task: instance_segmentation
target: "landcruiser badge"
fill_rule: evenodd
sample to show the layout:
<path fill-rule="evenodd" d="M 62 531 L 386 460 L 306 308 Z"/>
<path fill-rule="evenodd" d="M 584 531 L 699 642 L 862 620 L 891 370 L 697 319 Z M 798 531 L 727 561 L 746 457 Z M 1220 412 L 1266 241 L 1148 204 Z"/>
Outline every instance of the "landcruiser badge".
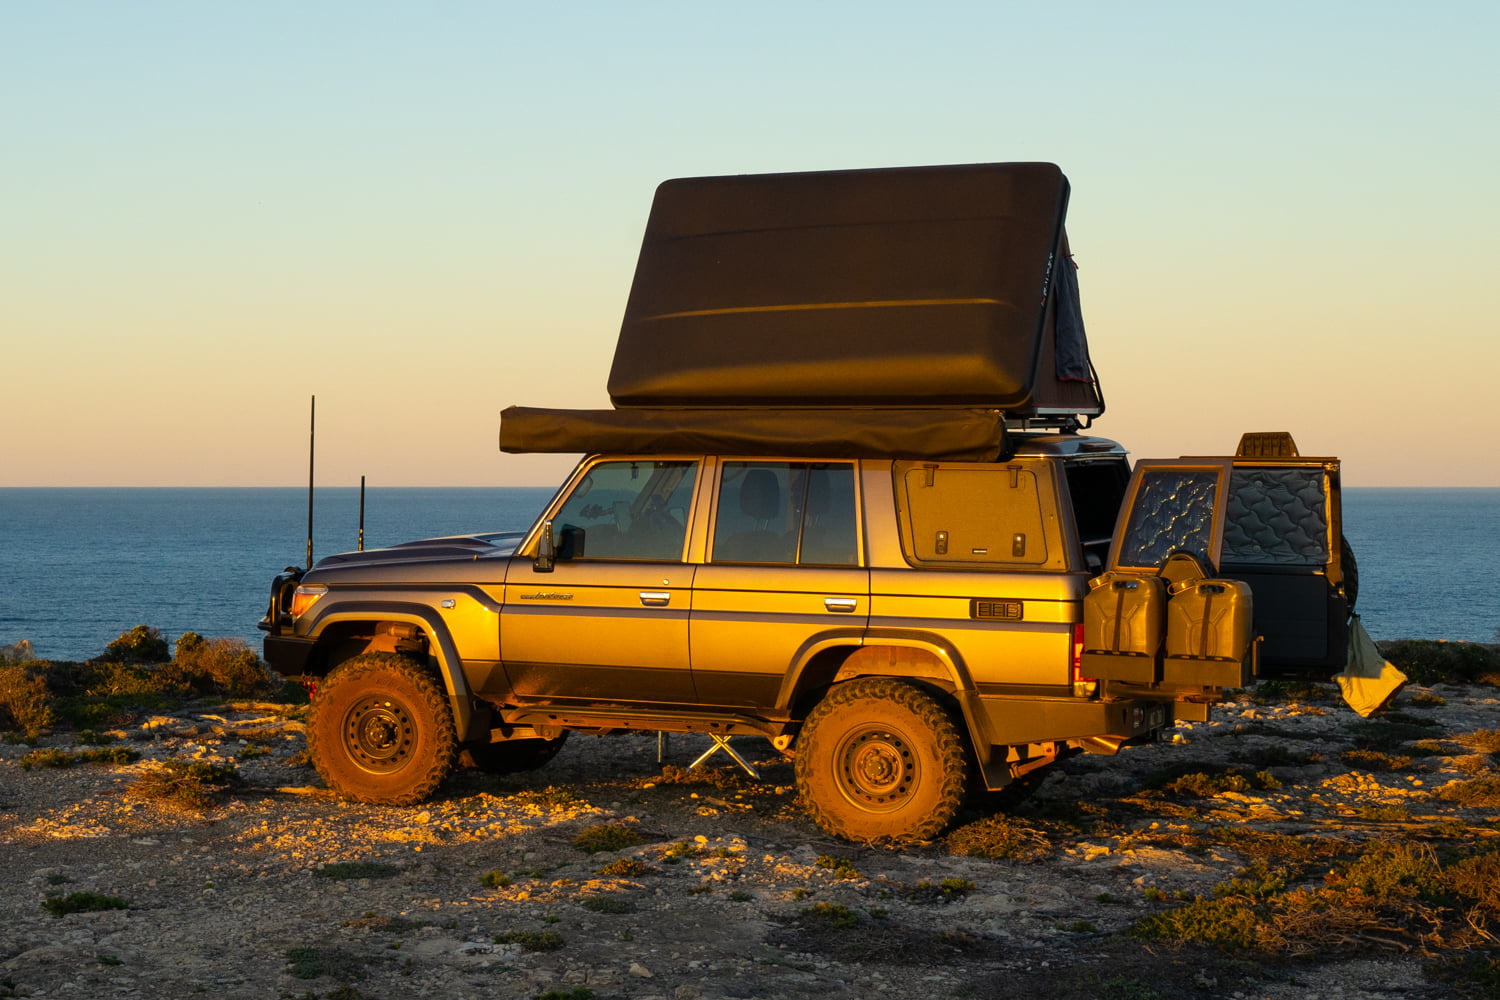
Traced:
<path fill-rule="evenodd" d="M 541 600 L 568 601 L 573 599 L 573 595 L 567 593 L 547 592 L 545 593 L 539 592 L 531 594 L 521 595 L 521 599 L 526 600 Z"/>

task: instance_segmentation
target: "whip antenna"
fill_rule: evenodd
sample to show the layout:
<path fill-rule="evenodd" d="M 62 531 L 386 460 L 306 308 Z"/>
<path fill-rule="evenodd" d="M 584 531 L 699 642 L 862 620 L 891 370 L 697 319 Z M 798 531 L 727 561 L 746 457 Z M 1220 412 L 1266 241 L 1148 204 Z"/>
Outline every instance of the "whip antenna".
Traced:
<path fill-rule="evenodd" d="M 312 569 L 313 561 L 314 473 L 315 435 L 315 395 L 310 398 L 310 430 L 309 453 L 308 498 L 308 522 L 306 548 L 306 564 L 308 569 Z"/>

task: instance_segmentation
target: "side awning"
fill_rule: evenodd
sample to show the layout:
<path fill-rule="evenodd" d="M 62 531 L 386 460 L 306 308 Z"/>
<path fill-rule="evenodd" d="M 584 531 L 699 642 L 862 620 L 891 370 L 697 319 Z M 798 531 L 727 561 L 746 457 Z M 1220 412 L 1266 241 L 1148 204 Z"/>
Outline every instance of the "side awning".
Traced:
<path fill-rule="evenodd" d="M 564 410 L 513 406 L 501 411 L 500 450 L 512 453 L 691 453 L 806 457 L 889 458 L 944 461 L 994 461 L 1008 454 L 1003 415 L 999 410 L 975 408 L 933 409 L 670 409 Z"/>

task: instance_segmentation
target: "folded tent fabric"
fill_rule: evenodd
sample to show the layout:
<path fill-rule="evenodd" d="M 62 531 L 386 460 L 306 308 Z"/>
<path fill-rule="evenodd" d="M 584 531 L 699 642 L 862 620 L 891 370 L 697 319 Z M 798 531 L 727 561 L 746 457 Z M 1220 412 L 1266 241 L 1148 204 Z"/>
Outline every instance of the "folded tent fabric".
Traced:
<path fill-rule="evenodd" d="M 511 406 L 501 412 L 500 450 L 513 453 L 691 453 L 812 457 L 928 459 L 942 461 L 980 461 L 997 459 L 1006 453 L 1004 418 L 997 409 L 659 409 L 573 410 Z"/>

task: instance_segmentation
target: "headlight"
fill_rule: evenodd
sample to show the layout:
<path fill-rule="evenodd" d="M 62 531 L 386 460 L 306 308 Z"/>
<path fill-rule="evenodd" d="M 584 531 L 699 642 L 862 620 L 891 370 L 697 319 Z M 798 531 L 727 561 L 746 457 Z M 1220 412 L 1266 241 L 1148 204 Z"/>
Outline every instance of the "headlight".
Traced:
<path fill-rule="evenodd" d="M 302 584 L 297 587 L 293 594 L 290 610 L 290 614 L 294 618 L 301 616 L 320 598 L 327 592 L 327 586 L 319 584 Z"/>

